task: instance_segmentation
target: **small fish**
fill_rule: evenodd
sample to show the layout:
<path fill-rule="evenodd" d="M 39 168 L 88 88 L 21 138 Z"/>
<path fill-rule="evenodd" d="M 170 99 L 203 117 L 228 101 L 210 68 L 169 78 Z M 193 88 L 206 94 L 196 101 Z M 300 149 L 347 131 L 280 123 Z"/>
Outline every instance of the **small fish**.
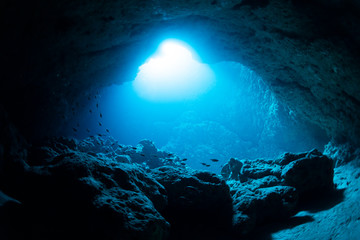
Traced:
<path fill-rule="evenodd" d="M 100 118 L 102 118 L 102 113 L 100 113 Z"/>
<path fill-rule="evenodd" d="M 89 112 L 92 113 L 92 110 L 90 108 Z"/>
<path fill-rule="evenodd" d="M 86 131 L 89 133 L 90 133 L 90 131 L 87 127 Z"/>
<path fill-rule="evenodd" d="M 173 156 L 174 154 L 173 153 L 169 153 L 168 156 Z"/>
<path fill-rule="evenodd" d="M 186 165 L 187 164 L 183 162 L 179 163 L 182 165 Z"/>
<path fill-rule="evenodd" d="M 210 167 L 210 165 L 202 162 L 201 164 L 204 166 L 209 167 Z"/>
<path fill-rule="evenodd" d="M 213 162 L 219 162 L 219 160 L 217 159 L 209 159 Z"/>
<path fill-rule="evenodd" d="M 151 155 L 154 157 L 159 157 L 156 155 Z"/>
<path fill-rule="evenodd" d="M 189 159 L 185 158 L 180 161 L 187 161 Z"/>
<path fill-rule="evenodd" d="M 138 148 L 136 147 L 132 147 L 132 149 L 136 150 Z"/>
<path fill-rule="evenodd" d="M 98 103 L 96 103 L 96 108 L 98 108 Z"/>
<path fill-rule="evenodd" d="M 72 131 L 77 132 L 77 129 L 75 128 L 72 129 L 74 130 Z"/>
<path fill-rule="evenodd" d="M 172 159 L 166 159 L 167 161 L 172 162 L 174 160 Z"/>
<path fill-rule="evenodd" d="M 109 133 L 110 132 L 107 128 L 106 131 L 107 132 Z"/>
<path fill-rule="evenodd" d="M 145 156 L 145 154 L 140 154 L 141 156 Z"/>
<path fill-rule="evenodd" d="M 101 122 L 98 122 L 99 126 L 102 126 Z"/>
<path fill-rule="evenodd" d="M 97 135 L 101 137 L 104 136 L 102 134 L 98 133 Z"/>
<path fill-rule="evenodd" d="M 122 148 L 124 147 L 120 145 L 117 147 Z"/>

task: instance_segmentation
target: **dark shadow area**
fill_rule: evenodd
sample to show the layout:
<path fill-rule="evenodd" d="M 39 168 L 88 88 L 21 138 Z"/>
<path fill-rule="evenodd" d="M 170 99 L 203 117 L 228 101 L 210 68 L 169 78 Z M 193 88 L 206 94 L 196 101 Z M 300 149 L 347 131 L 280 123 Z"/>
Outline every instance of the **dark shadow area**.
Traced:
<path fill-rule="evenodd" d="M 173 240 L 181 240 L 185 239 L 190 240 L 197 240 L 201 239 L 214 240 L 272 240 L 272 234 L 281 230 L 290 229 L 303 224 L 314 221 L 314 218 L 310 216 L 295 216 L 290 218 L 283 221 L 268 223 L 259 226 L 252 232 L 245 236 L 241 235 L 231 234 L 231 231 L 223 231 L 215 228 L 210 231 L 207 228 L 207 231 L 198 231 L 199 229 L 191 231 L 181 231 L 174 233 L 170 239 Z"/>
<path fill-rule="evenodd" d="M 181 231 L 172 232 L 170 237 L 169 240 L 204 240 L 202 239 L 211 240 L 233 240 L 242 239 L 244 238 L 240 236 L 236 237 L 231 235 L 231 231 L 220 231 L 216 229 L 211 230 L 207 229 L 194 229 L 189 231 L 188 229 L 183 229 L 186 231 L 180 232 Z"/>
<path fill-rule="evenodd" d="M 286 229 L 290 229 L 297 226 L 302 225 L 302 224 L 314 221 L 314 218 L 310 216 L 294 216 L 285 221 L 270 223 L 261 226 L 257 228 L 255 232 L 246 238 L 244 239 L 249 240 L 271 240 L 273 239 L 271 235 L 273 233 Z"/>
<path fill-rule="evenodd" d="M 10 201 L 3 204 L 2 202 L 0 205 L 0 229 L 1 237 L 0 237 L 2 240 L 13 239 L 26 239 L 26 233 L 23 231 L 19 231 L 19 230 L 23 225 L 24 227 L 24 222 L 23 213 L 24 209 L 22 205 L 18 203 L 11 201 Z"/>
<path fill-rule="evenodd" d="M 307 194 L 304 198 L 300 199 L 299 206 L 299 210 L 302 211 L 308 211 L 312 213 L 314 213 L 330 209 L 343 201 L 345 197 L 344 194 L 345 189 L 335 189 L 334 191 L 328 192 Z"/>

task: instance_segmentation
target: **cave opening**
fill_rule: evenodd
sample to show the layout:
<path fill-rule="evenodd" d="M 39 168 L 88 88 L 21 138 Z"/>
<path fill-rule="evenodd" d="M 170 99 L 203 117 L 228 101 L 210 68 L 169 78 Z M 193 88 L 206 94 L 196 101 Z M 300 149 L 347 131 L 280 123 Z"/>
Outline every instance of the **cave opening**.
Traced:
<path fill-rule="evenodd" d="M 152 56 L 142 65 L 139 68 L 138 74 L 132 84 L 134 89 L 140 97 L 144 98 L 150 101 L 167 102 L 180 101 L 190 99 L 194 99 L 208 91 L 214 85 L 214 74 L 210 67 L 206 64 L 200 63 L 194 50 L 184 42 L 174 39 L 167 39 L 161 43 L 156 53 Z"/>
<path fill-rule="evenodd" d="M 68 134 L 80 138 L 84 138 L 95 135 L 107 135 L 113 137 L 123 144 L 135 145 L 145 138 L 154 142 L 157 148 L 174 153 L 182 158 L 189 159 L 186 164 L 193 169 L 202 169 L 219 173 L 222 167 L 230 158 L 235 156 L 240 159 L 253 159 L 260 158 L 273 159 L 285 152 L 302 152 L 316 148 L 323 152 L 324 146 L 329 140 L 323 130 L 299 117 L 290 107 L 278 100 L 276 96 L 258 74 L 238 62 L 221 62 L 210 64 L 201 63 L 201 59 L 191 47 L 180 41 L 171 39 L 162 43 L 157 51 L 146 60 L 144 64 L 140 66 L 136 78 L 131 82 L 126 82 L 119 85 L 111 85 L 100 90 L 95 98 L 90 99 L 89 106 L 73 122 L 77 122 L 76 132 L 71 130 L 75 128 L 69 125 Z"/>
<path fill-rule="evenodd" d="M 360 16 L 356 1 L 285 1 L 281 0 L 243 1 L 34 1 L 5 1 L 1 9 L 3 41 L 0 105 L 0 239 L 85 239 L 156 239 L 160 240 L 205 239 L 295 239 L 358 239 L 360 234 L 360 167 L 360 53 Z M 172 66 L 174 60 L 186 58 Z M 195 72 L 206 76 L 199 79 Z"/>

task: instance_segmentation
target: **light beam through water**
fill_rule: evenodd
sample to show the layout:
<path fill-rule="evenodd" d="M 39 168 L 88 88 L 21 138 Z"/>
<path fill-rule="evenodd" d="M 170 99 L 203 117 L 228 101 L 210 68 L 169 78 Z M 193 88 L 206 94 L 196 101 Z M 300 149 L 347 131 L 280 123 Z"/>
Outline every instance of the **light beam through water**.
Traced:
<path fill-rule="evenodd" d="M 139 71 L 137 76 L 133 83 L 133 87 L 139 96 L 150 101 L 171 102 L 193 99 L 206 92 L 214 85 L 215 79 L 214 73 L 208 65 L 199 62 L 195 60 L 195 52 L 188 47 L 182 42 L 178 40 L 167 40 L 162 43 L 156 53 L 145 63 L 139 67 Z"/>

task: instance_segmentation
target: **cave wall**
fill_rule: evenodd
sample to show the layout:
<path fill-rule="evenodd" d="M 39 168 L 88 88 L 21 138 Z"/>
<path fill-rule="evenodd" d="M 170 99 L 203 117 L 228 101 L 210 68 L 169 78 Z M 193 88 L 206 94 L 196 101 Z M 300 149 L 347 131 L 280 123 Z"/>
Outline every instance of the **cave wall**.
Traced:
<path fill-rule="evenodd" d="M 60 134 L 57 126 L 65 123 L 70 115 L 77 112 L 86 97 L 96 93 L 97 88 L 134 79 L 138 68 L 155 49 L 160 41 L 167 37 L 178 37 L 186 41 L 196 49 L 204 62 L 235 61 L 248 67 L 260 75 L 280 100 L 289 105 L 295 112 L 326 130 L 330 137 L 338 141 L 349 141 L 360 144 L 360 70 L 359 66 L 360 26 L 359 1 L 302 1 L 268 0 L 189 1 L 185 0 L 173 1 L 154 0 L 150 1 L 50 1 L 38 0 L 33 2 L 5 1 L 0 11 L 3 37 L 0 41 L 4 48 L 1 58 L 2 65 L 0 89 L 1 101 L 12 120 L 28 138 L 50 134 Z"/>

